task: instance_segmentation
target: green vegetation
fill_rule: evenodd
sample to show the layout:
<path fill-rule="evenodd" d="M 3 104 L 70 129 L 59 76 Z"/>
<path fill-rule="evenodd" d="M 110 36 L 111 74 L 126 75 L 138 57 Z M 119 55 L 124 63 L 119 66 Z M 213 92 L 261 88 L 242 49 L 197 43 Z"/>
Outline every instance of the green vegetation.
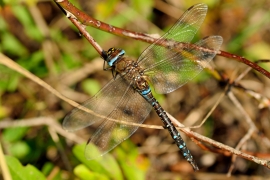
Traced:
<path fill-rule="evenodd" d="M 84 129 L 77 132 L 63 133 L 60 126 L 64 117 L 73 107 L 60 99 L 21 74 L 0 64 L 0 139 L 10 173 L 13 180 L 46 179 L 60 180 L 65 179 L 118 179 L 153 179 L 180 179 L 185 177 L 173 173 L 189 174 L 193 172 L 188 163 L 183 159 L 166 131 L 141 128 L 129 140 L 125 141 L 111 152 L 96 160 L 88 161 L 84 155 L 85 144 L 80 144 L 91 138 L 92 132 Z M 49 84 L 62 94 L 80 103 L 93 95 L 112 78 L 110 71 L 102 71 L 103 61 L 93 47 L 81 36 L 76 28 L 66 17 L 53 1 L 11 1 L 5 0 L 1 3 L 0 14 L 0 51 L 15 62 Z M 224 39 L 224 43 L 221 49 L 253 60 L 270 59 L 270 4 L 253 0 L 243 1 L 226 1 L 200 0 L 193 3 L 205 2 L 210 7 L 207 17 L 193 42 L 210 35 L 221 35 Z M 178 17 L 171 17 L 167 14 L 176 9 L 180 15 L 191 5 L 190 1 L 180 1 L 175 5 L 169 4 L 163 5 L 150 0 L 123 1 L 119 0 L 91 1 L 76 1 L 71 1 L 80 9 L 98 19 L 112 25 L 139 32 L 162 34 L 162 30 L 170 28 Z M 218 92 L 223 92 L 224 88 L 208 73 L 204 71 L 186 86 L 168 95 L 155 94 L 166 110 L 172 114 L 180 121 L 199 108 Z M 225 102 L 214 111 L 206 124 L 201 128 L 197 132 L 234 147 L 245 134 L 247 130 L 245 125 L 240 125 L 244 121 L 242 116 Z M 140 54 L 149 44 L 131 39 L 116 36 L 87 26 L 88 31 L 105 51 L 111 47 L 123 48 L 130 57 L 137 58 Z M 213 155 L 213 163 L 209 165 L 199 158 L 208 153 L 187 138 L 187 143 L 203 171 L 226 174 L 230 165 L 230 157 L 223 156 L 223 153 Z M 259 110 L 258 103 L 245 94 L 238 93 L 241 102 L 245 107 L 252 118 L 256 119 L 261 132 L 267 136 L 269 127 L 265 126 L 260 120 L 269 121 L 269 111 Z M 218 56 L 214 61 L 216 68 L 230 77 L 247 69 L 243 64 Z M 246 80 L 247 87 L 264 95 L 269 93 L 269 79 L 251 73 Z M 248 163 L 240 158 L 240 165 L 236 164 L 236 174 L 245 175 L 262 175 L 266 171 L 263 167 L 253 163 Z M 247 146 L 247 150 L 253 152 L 269 152 L 269 148 L 259 143 L 257 136 L 257 140 L 252 139 Z M 210 104 L 200 110 L 192 116 L 201 120 L 210 108 Z M 151 114 L 146 121 L 147 124 L 161 124 L 157 116 Z M 42 122 L 42 117 L 52 117 L 55 123 Z M 263 67 L 269 71 L 269 63 L 264 63 Z M 11 122 L 6 127 L 2 122 Z M 168 178 L 166 172 L 172 173 Z"/>

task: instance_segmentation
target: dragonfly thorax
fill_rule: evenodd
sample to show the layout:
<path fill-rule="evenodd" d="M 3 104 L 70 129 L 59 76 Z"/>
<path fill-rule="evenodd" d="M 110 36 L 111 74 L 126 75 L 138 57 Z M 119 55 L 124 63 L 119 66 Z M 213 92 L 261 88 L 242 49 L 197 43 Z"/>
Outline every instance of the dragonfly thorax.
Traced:
<path fill-rule="evenodd" d="M 134 61 L 128 58 L 123 57 L 120 61 L 116 63 L 115 68 L 115 70 L 121 74 L 123 78 L 127 80 L 128 82 L 132 82 L 132 87 L 142 95 L 146 93 L 146 94 L 150 92 L 150 88 L 145 76 L 144 75 L 143 69 Z"/>
<path fill-rule="evenodd" d="M 121 49 L 114 48 L 110 48 L 106 53 L 104 57 L 109 66 L 113 68 L 113 70 L 119 74 L 125 79 L 132 84 L 133 88 L 139 92 L 140 94 L 144 94 L 144 92 L 149 91 L 149 86 L 144 76 L 143 69 L 139 66 L 137 62 L 127 57 L 123 57 L 125 53 L 125 51 Z"/>

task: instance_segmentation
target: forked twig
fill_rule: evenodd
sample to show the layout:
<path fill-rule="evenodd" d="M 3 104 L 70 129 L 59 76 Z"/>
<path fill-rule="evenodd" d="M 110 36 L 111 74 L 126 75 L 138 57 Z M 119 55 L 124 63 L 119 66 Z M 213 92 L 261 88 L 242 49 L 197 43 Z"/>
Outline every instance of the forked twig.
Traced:
<path fill-rule="evenodd" d="M 230 90 L 227 94 L 230 99 L 236 107 L 241 113 L 244 117 L 244 118 L 249 125 L 249 127 L 248 132 L 244 135 L 246 136 L 242 137 L 240 141 L 235 148 L 236 150 L 240 150 L 243 145 L 249 140 L 254 132 L 258 130 L 247 113 L 231 91 Z M 229 176 L 230 176 L 232 171 L 234 167 L 235 160 L 236 160 L 236 155 L 232 156 L 232 163 L 227 174 Z"/>
<path fill-rule="evenodd" d="M 61 143 L 59 140 L 59 138 L 57 132 L 53 126 L 49 126 L 48 129 L 49 133 L 51 137 L 55 143 L 57 148 L 58 149 L 62 160 L 63 160 L 64 164 L 66 167 L 68 171 L 72 172 L 71 164 L 70 163 L 65 152 Z"/>

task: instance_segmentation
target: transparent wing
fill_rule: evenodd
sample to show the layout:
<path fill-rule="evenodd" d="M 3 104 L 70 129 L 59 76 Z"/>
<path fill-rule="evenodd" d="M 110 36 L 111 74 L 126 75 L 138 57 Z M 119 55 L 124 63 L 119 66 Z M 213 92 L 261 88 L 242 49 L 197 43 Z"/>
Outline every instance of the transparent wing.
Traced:
<path fill-rule="evenodd" d="M 162 50 L 163 54 L 156 56 L 154 52 L 151 57 L 147 58 L 159 59 L 163 59 L 151 66 L 145 69 L 145 73 L 148 77 L 150 81 L 154 86 L 156 92 L 162 94 L 169 93 L 175 90 L 183 85 L 192 79 L 196 76 L 202 71 L 206 64 L 214 58 L 219 49 L 221 45 L 223 40 L 221 36 L 211 36 L 201 40 L 194 45 L 196 46 L 188 46 L 190 47 L 179 51 L 179 52 L 172 50 L 164 48 Z M 177 44 L 174 44 L 175 48 L 177 48 Z M 178 45 L 181 46 L 181 44 Z M 150 56 L 150 54 L 147 55 Z"/>
<path fill-rule="evenodd" d="M 98 155 L 103 155 L 112 149 L 123 141 L 131 136 L 138 128 L 137 126 L 128 125 L 124 123 L 126 122 L 137 123 L 141 124 L 149 114 L 151 110 L 152 106 L 138 93 L 131 87 L 129 83 L 122 78 L 123 77 L 118 76 L 115 80 L 112 80 L 94 96 L 80 105 L 69 113 L 65 118 L 63 122 L 63 128 L 70 131 L 73 131 L 81 129 L 91 125 L 95 123 L 100 123 L 94 134 L 91 138 L 90 142 L 94 144 L 98 147 L 101 152 L 102 153 Z M 87 159 L 93 159 L 91 152 L 91 146 L 87 144 L 85 154 Z M 117 122 L 112 121 L 109 119 L 113 119 L 124 122 Z M 87 112 L 87 110 L 91 110 L 92 112 Z"/>
<path fill-rule="evenodd" d="M 138 61 L 140 63 L 146 67 L 150 66 L 156 62 L 160 61 L 159 54 L 161 58 L 162 56 L 163 58 L 162 53 L 163 54 L 165 47 L 157 45 L 158 44 L 164 44 L 161 42 L 165 42 L 168 40 L 172 40 L 180 42 L 190 42 L 193 38 L 194 36 L 197 32 L 205 18 L 207 11 L 207 5 L 203 4 L 198 4 L 189 8 L 169 30 L 168 32 L 167 32 L 160 38 L 155 42 L 145 49 L 144 51 L 139 58 Z M 155 53 L 158 59 L 151 59 L 153 51 Z"/>
<path fill-rule="evenodd" d="M 201 25 L 207 13 L 207 6 L 204 4 L 197 4 L 188 9 L 180 18 L 170 30 L 154 43 L 147 48 L 141 55 L 138 60 L 138 64 L 145 69 L 145 73 L 150 81 L 154 86 L 156 92 L 161 94 L 170 93 L 195 77 L 204 67 L 202 64 L 209 62 L 216 54 L 222 43 L 222 37 L 218 36 L 212 36 L 202 40 L 195 44 L 198 48 L 187 44 L 191 41 Z M 199 46 L 212 49 L 212 51 L 208 51 L 198 47 Z M 169 46 L 165 47 L 159 44 L 170 44 Z"/>
<path fill-rule="evenodd" d="M 91 143 L 97 146 L 101 152 L 99 155 L 103 155 L 105 154 L 123 141 L 130 137 L 138 128 L 138 126 L 129 125 L 124 123 L 111 121 L 109 120 L 110 118 L 120 120 L 126 122 L 136 123 L 141 124 L 149 114 L 152 108 L 152 106 L 138 93 L 131 87 L 126 91 L 125 95 L 118 104 L 116 108 L 112 111 L 100 126 L 91 139 L 89 144 L 86 146 L 85 155 L 87 159 L 97 158 L 92 156 L 92 151 L 90 143 Z"/>
<path fill-rule="evenodd" d="M 63 128 L 69 131 L 75 131 L 84 128 L 104 119 L 105 118 L 117 107 L 117 105 L 129 87 L 129 84 L 125 81 L 119 76 L 114 80 L 114 78 L 100 90 L 97 94 L 80 105 L 76 108 L 71 111 L 64 119 L 63 124 Z M 93 111 L 89 113 L 84 110 L 86 107 L 86 110 L 90 110 Z"/>

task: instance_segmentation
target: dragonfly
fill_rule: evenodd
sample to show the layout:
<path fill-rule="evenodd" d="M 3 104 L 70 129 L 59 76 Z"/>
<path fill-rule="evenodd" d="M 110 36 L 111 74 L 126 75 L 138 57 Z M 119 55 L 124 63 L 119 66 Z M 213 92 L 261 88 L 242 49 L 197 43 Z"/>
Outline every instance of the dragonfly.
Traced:
<path fill-rule="evenodd" d="M 142 124 L 153 108 L 164 124 L 164 128 L 168 130 L 172 138 L 175 142 L 184 158 L 190 163 L 194 170 L 199 170 L 194 158 L 191 154 L 180 134 L 171 121 L 167 114 L 152 94 L 152 84 L 156 92 L 164 94 L 169 93 L 177 89 L 198 75 L 215 56 L 218 52 L 223 40 L 221 36 L 209 36 L 193 44 L 190 43 L 196 33 L 204 20 L 207 12 L 207 5 L 203 4 L 196 4 L 188 9 L 171 28 L 170 30 L 144 50 L 137 60 L 125 56 L 125 50 L 111 47 L 108 51 L 102 51 L 102 57 L 108 68 L 112 70 L 113 74 L 112 80 L 108 83 L 95 95 L 71 111 L 64 119 L 63 124 L 63 128 L 69 131 L 75 131 L 98 123 L 97 128 L 88 143 L 85 149 L 85 155 L 87 159 L 92 159 L 91 152 L 91 143 L 97 146 L 101 153 L 100 155 L 104 155 L 122 142 L 130 137 L 139 128 L 131 123 Z"/>

